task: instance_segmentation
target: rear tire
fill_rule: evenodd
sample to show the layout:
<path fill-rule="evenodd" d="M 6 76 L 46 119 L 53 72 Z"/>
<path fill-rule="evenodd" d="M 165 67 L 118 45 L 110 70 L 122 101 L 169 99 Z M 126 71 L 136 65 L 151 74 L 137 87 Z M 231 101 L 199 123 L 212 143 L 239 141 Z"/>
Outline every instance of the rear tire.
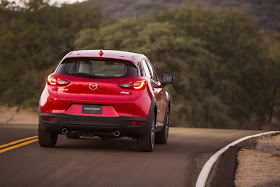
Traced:
<path fill-rule="evenodd" d="M 164 128 L 160 131 L 155 134 L 155 143 L 158 144 L 167 144 L 169 132 L 169 122 L 170 110 L 168 106 L 167 111 L 167 113 L 166 114 Z"/>
<path fill-rule="evenodd" d="M 155 136 L 155 116 L 153 113 L 153 117 L 152 115 L 150 122 L 149 120 L 149 127 L 148 134 L 142 137 L 139 137 L 137 140 L 137 146 L 139 151 L 145 152 L 149 152 L 153 151 Z"/>
<path fill-rule="evenodd" d="M 38 131 L 38 137 L 39 143 L 41 147 L 54 147 L 56 145 L 58 134 L 55 132 L 50 132 L 42 130 L 40 123 L 39 122 Z"/>

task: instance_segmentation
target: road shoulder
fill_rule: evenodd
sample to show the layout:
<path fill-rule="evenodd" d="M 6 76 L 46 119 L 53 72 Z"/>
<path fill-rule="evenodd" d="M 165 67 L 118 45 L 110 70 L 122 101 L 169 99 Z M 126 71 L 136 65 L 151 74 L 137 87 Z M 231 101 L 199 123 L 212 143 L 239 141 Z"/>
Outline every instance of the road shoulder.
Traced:
<path fill-rule="evenodd" d="M 238 155 L 238 165 L 235 176 L 235 185 L 236 187 L 271 186 L 280 186 L 280 171 L 279 173 L 280 167 L 280 134 L 275 136 L 267 136 L 259 138 L 256 144 L 255 149 L 241 149 Z"/>
<path fill-rule="evenodd" d="M 279 171 L 280 165 L 280 135 L 274 135 L 268 135 L 250 139 L 240 143 L 235 146 L 231 147 L 221 155 L 217 161 L 213 166 L 206 183 L 206 186 L 229 186 L 243 187 L 256 186 L 280 186 L 280 175 Z"/>

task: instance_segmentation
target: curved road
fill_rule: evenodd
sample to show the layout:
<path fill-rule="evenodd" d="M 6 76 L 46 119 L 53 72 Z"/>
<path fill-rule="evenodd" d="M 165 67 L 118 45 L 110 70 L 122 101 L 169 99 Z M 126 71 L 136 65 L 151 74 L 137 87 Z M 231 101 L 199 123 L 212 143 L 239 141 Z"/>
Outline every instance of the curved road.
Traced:
<path fill-rule="evenodd" d="M 43 148 L 36 142 L 1 153 L 0 154 L 0 186 L 90 186 L 174 186 L 194 186 L 199 173 L 204 164 L 212 154 L 229 143 L 241 137 L 258 133 L 257 131 L 207 129 L 182 128 L 170 128 L 170 135 L 168 145 L 155 145 L 154 151 L 150 153 L 137 152 L 136 141 L 128 138 L 108 140 L 101 140 L 98 138 L 83 138 L 76 140 L 68 139 L 64 136 L 59 136 L 56 148 Z M 0 146 L 7 143 L 21 139 L 37 135 L 37 125 L 8 125 L 0 124 Z"/>

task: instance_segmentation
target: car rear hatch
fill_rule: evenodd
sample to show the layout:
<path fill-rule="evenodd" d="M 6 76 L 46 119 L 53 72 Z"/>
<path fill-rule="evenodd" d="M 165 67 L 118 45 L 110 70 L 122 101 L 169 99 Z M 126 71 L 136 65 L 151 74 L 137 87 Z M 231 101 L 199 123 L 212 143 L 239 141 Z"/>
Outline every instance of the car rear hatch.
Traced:
<path fill-rule="evenodd" d="M 57 92 L 59 101 L 81 104 L 95 104 L 108 105 L 123 104 L 127 103 L 129 99 L 131 94 L 131 90 L 122 88 L 117 84 L 127 82 L 133 77 L 137 77 L 137 69 L 132 62 L 118 60 L 112 59 L 101 60 L 97 59 L 81 58 L 73 58 L 69 59 L 65 59 L 60 65 L 57 69 L 54 75 L 55 76 L 60 79 L 62 84 L 57 84 Z"/>

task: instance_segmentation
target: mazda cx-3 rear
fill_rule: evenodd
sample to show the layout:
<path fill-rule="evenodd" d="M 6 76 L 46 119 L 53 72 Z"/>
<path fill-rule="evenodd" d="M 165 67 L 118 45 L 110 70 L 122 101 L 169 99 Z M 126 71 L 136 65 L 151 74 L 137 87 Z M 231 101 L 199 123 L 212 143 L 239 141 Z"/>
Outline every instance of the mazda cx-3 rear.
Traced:
<path fill-rule="evenodd" d="M 67 54 L 62 60 L 54 72 L 49 75 L 39 103 L 39 121 L 38 134 L 40 146 L 49 147 L 55 146 L 58 134 L 63 134 L 70 138 L 78 138 L 81 136 L 98 136 L 104 139 L 110 138 L 129 137 L 136 138 L 139 151 L 152 151 L 155 143 L 166 144 L 168 139 L 170 102 L 169 96 L 163 87 L 167 84 L 171 84 L 173 80 L 172 76 L 165 74 L 162 75 L 162 82 L 159 82 L 158 78 L 153 68 L 148 59 L 145 55 L 135 53 L 118 51 L 104 50 L 84 50 L 80 51 L 73 51 Z"/>

